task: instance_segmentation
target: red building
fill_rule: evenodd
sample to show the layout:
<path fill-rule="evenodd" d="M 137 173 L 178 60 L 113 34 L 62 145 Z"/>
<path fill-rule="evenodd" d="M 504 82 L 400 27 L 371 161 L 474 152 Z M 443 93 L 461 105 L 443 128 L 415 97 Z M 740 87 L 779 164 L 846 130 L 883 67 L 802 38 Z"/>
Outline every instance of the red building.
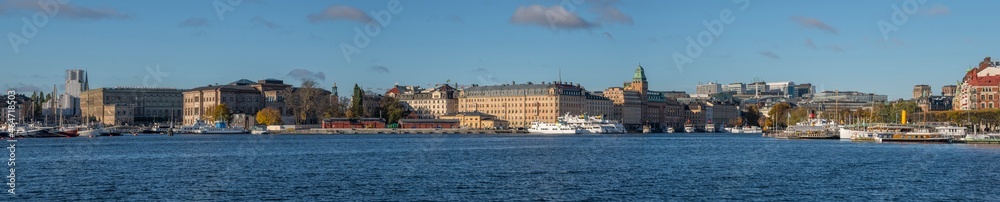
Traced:
<path fill-rule="evenodd" d="M 380 118 L 331 118 L 323 121 L 322 126 L 324 128 L 342 129 L 353 128 L 386 128 L 385 120 Z"/>
<path fill-rule="evenodd" d="M 400 128 L 405 129 L 418 129 L 441 128 L 460 128 L 460 120 L 442 119 L 401 119 L 399 122 Z"/>

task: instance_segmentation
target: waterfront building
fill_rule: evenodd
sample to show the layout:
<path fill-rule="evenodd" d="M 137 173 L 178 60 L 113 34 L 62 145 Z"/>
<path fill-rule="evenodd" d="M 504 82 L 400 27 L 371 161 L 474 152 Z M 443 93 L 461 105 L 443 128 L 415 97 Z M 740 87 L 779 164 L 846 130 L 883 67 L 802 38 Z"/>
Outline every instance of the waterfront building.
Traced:
<path fill-rule="evenodd" d="M 585 92 L 584 114 L 595 116 L 602 116 L 606 119 L 619 120 L 612 117 L 614 114 L 614 102 L 606 97 L 603 96 L 603 92 Z"/>
<path fill-rule="evenodd" d="M 124 87 L 116 87 L 112 88 L 101 88 L 84 91 L 79 95 L 82 123 L 97 122 L 109 125 L 166 123 L 181 120 L 183 107 L 183 94 L 184 90 L 171 88 Z"/>
<path fill-rule="evenodd" d="M 944 111 L 951 110 L 953 107 L 952 103 L 955 97 L 952 96 L 929 96 L 925 97 L 914 100 L 918 105 L 924 112 L 935 111 Z"/>
<path fill-rule="evenodd" d="M 957 91 L 957 85 L 944 85 L 946 86 L 942 86 L 942 96 L 955 96 Z"/>
<path fill-rule="evenodd" d="M 386 128 L 386 124 L 384 119 L 378 118 L 332 118 L 323 120 L 322 124 L 322 128 L 327 129 L 351 129 L 374 128 Z"/>
<path fill-rule="evenodd" d="M 913 99 L 918 99 L 925 98 L 932 95 L 931 87 L 928 85 L 920 84 L 922 85 L 915 85 L 913 89 Z"/>
<path fill-rule="evenodd" d="M 457 113 L 442 115 L 440 119 L 458 120 L 461 128 L 470 129 L 504 129 L 509 128 L 509 122 L 504 120 L 500 120 L 495 116 L 479 112 L 461 112 Z"/>
<path fill-rule="evenodd" d="M 722 92 L 722 86 L 719 84 L 710 82 L 706 84 L 700 84 L 696 86 L 696 93 L 694 93 L 700 97 L 708 97 L 718 93 Z"/>
<path fill-rule="evenodd" d="M 430 89 L 423 89 L 418 86 L 395 86 L 391 89 L 387 91 L 385 95 L 391 97 L 398 99 L 411 113 L 419 118 L 426 119 L 436 119 L 443 115 L 458 112 L 458 94 L 454 88 L 447 84 L 440 84 Z"/>
<path fill-rule="evenodd" d="M 222 104 L 226 104 L 232 114 L 244 114 L 252 116 L 265 107 L 272 107 L 282 112 L 282 118 L 284 122 L 289 123 L 295 122 L 289 116 L 292 114 L 285 104 L 285 99 L 282 95 L 288 92 L 294 93 L 296 89 L 280 80 L 274 79 L 267 79 L 254 82 L 246 79 L 242 79 L 225 85 L 210 85 L 196 88 L 183 92 L 183 124 L 190 125 L 204 118 L 207 112 L 214 107 Z M 322 92 L 329 93 L 328 91 L 322 90 Z"/>
<path fill-rule="evenodd" d="M 744 94 L 746 91 L 746 84 L 742 83 L 731 83 L 729 84 L 723 85 L 721 91 L 723 92 L 727 92 L 735 95 L 738 94 Z"/>
<path fill-rule="evenodd" d="M 509 121 L 511 127 L 526 128 L 534 121 L 553 123 L 562 115 L 566 113 L 578 114 L 583 112 L 585 100 L 585 91 L 581 86 L 570 83 L 557 82 L 536 84 L 530 82 L 525 84 L 519 84 L 513 83 L 508 85 L 486 86 L 475 85 L 460 92 L 459 101 L 459 112 L 479 112 L 497 116 L 499 119 Z"/>
<path fill-rule="evenodd" d="M 460 127 L 460 120 L 448 119 L 402 119 L 398 121 L 398 122 L 401 129 L 456 129 Z"/>
<path fill-rule="evenodd" d="M 997 93 L 1000 89 L 1000 62 L 993 62 L 990 57 L 986 57 L 976 68 L 970 68 L 966 73 L 961 82 L 957 88 L 957 94 L 955 100 L 958 104 L 953 107 L 960 110 L 991 109 L 1000 107 L 1000 97 Z"/>
<path fill-rule="evenodd" d="M 620 87 L 612 87 L 603 91 L 603 95 L 613 102 L 614 108 L 611 118 L 619 121 L 628 129 L 634 130 L 641 127 L 643 123 L 643 101 L 640 97 L 639 92 L 633 91 Z"/>

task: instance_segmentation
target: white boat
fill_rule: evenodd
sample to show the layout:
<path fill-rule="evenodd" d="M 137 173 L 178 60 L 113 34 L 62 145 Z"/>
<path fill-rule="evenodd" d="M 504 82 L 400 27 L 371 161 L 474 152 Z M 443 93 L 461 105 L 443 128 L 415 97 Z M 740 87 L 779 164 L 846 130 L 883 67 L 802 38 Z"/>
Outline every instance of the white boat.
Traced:
<path fill-rule="evenodd" d="M 561 123 L 545 123 L 536 121 L 532 123 L 531 127 L 528 130 L 529 133 L 536 134 L 580 134 L 585 130 L 565 124 Z"/>
<path fill-rule="evenodd" d="M 685 124 L 685 128 L 684 129 L 685 133 L 694 133 L 696 129 L 693 124 Z"/>
<path fill-rule="evenodd" d="M 257 126 L 259 127 L 254 127 L 252 131 L 251 130 L 251 134 L 269 134 L 265 127 L 261 127 Z"/>
<path fill-rule="evenodd" d="M 856 127 L 844 127 L 840 128 L 839 133 L 839 138 L 842 139 L 851 139 L 856 137 L 860 137 L 869 138 L 869 132 L 865 131 L 867 130 L 862 128 L 864 127 L 854 126 Z"/>
<path fill-rule="evenodd" d="M 741 132 L 744 133 L 761 133 L 763 132 L 761 128 L 757 126 L 745 126 L 741 128 Z"/>
<path fill-rule="evenodd" d="M 233 128 L 225 127 L 225 123 L 221 124 L 218 121 L 216 126 L 209 125 L 198 119 L 194 125 L 188 126 L 183 126 L 176 130 L 175 133 L 186 134 L 245 134 L 248 132 L 240 128 Z"/>
<path fill-rule="evenodd" d="M 88 137 L 109 136 L 111 135 L 110 131 L 109 131 L 101 126 L 95 126 L 88 128 L 79 132 L 79 136 Z"/>
<path fill-rule="evenodd" d="M 672 127 L 668 127 L 667 129 L 667 133 L 675 133 L 675 129 Z"/>
<path fill-rule="evenodd" d="M 582 129 L 581 134 L 621 134 L 626 132 L 624 126 L 616 121 L 603 119 L 603 116 L 586 116 L 588 115 L 573 116 L 568 113 L 560 118 L 560 122 L 570 126 Z"/>
<path fill-rule="evenodd" d="M 705 132 L 708 133 L 713 133 L 717 132 L 715 125 L 716 124 L 708 123 L 705 127 Z"/>
<path fill-rule="evenodd" d="M 738 134 L 739 133 L 743 133 L 742 127 L 727 127 L 722 130 L 727 133 L 734 133 Z"/>

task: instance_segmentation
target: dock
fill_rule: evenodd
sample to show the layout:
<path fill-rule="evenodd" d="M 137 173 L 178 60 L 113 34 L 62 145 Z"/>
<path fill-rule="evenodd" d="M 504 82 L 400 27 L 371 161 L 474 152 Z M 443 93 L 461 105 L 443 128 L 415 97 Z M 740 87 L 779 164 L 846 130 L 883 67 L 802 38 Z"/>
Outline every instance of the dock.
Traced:
<path fill-rule="evenodd" d="M 319 135 L 328 134 L 526 134 L 526 131 L 508 130 L 498 130 L 476 129 L 401 129 L 379 128 L 364 128 L 362 129 L 320 129 L 298 130 L 268 131 L 272 134 L 315 134 Z"/>

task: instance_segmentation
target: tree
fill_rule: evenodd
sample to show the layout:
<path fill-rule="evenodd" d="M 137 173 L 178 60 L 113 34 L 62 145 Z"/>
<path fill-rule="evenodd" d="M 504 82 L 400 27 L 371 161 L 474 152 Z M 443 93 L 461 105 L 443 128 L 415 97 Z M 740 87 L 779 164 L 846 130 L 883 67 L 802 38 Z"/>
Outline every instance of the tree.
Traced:
<path fill-rule="evenodd" d="M 316 87 L 318 83 L 309 79 L 304 80 L 299 88 L 294 88 L 289 91 L 282 92 L 286 105 L 295 118 L 295 122 L 299 124 L 310 124 L 315 123 L 326 114 L 330 107 L 330 100 L 327 93 Z"/>
<path fill-rule="evenodd" d="M 259 124 L 268 125 L 278 125 L 282 124 L 280 113 L 278 110 L 271 107 L 268 107 L 258 112 L 256 116 L 256 120 Z"/>
<path fill-rule="evenodd" d="M 396 123 L 405 116 L 405 108 L 399 100 L 393 97 L 385 96 L 380 100 L 379 105 L 380 117 L 386 118 L 387 123 Z"/>
<path fill-rule="evenodd" d="M 761 118 L 761 114 L 758 109 L 757 106 L 752 106 L 748 107 L 747 111 L 741 112 L 741 116 L 744 121 L 743 122 L 749 125 L 754 126 L 760 126 L 759 122 L 757 121 Z"/>
<path fill-rule="evenodd" d="M 212 121 L 217 121 L 228 122 L 231 118 L 231 113 L 227 105 L 225 104 L 221 104 L 213 107 L 210 107 L 207 111 L 204 118 L 207 120 Z"/>
<path fill-rule="evenodd" d="M 349 110 L 350 118 L 355 118 L 360 117 L 365 115 L 364 108 L 363 97 L 364 99 L 364 92 L 358 84 L 355 84 L 354 89 L 353 95 L 351 100 L 351 104 Z"/>
<path fill-rule="evenodd" d="M 770 122 L 767 126 L 773 126 L 772 124 L 776 123 L 779 128 L 787 127 L 787 120 L 788 122 L 787 114 L 791 108 L 790 104 L 782 102 L 774 105 L 768 113 Z"/>

